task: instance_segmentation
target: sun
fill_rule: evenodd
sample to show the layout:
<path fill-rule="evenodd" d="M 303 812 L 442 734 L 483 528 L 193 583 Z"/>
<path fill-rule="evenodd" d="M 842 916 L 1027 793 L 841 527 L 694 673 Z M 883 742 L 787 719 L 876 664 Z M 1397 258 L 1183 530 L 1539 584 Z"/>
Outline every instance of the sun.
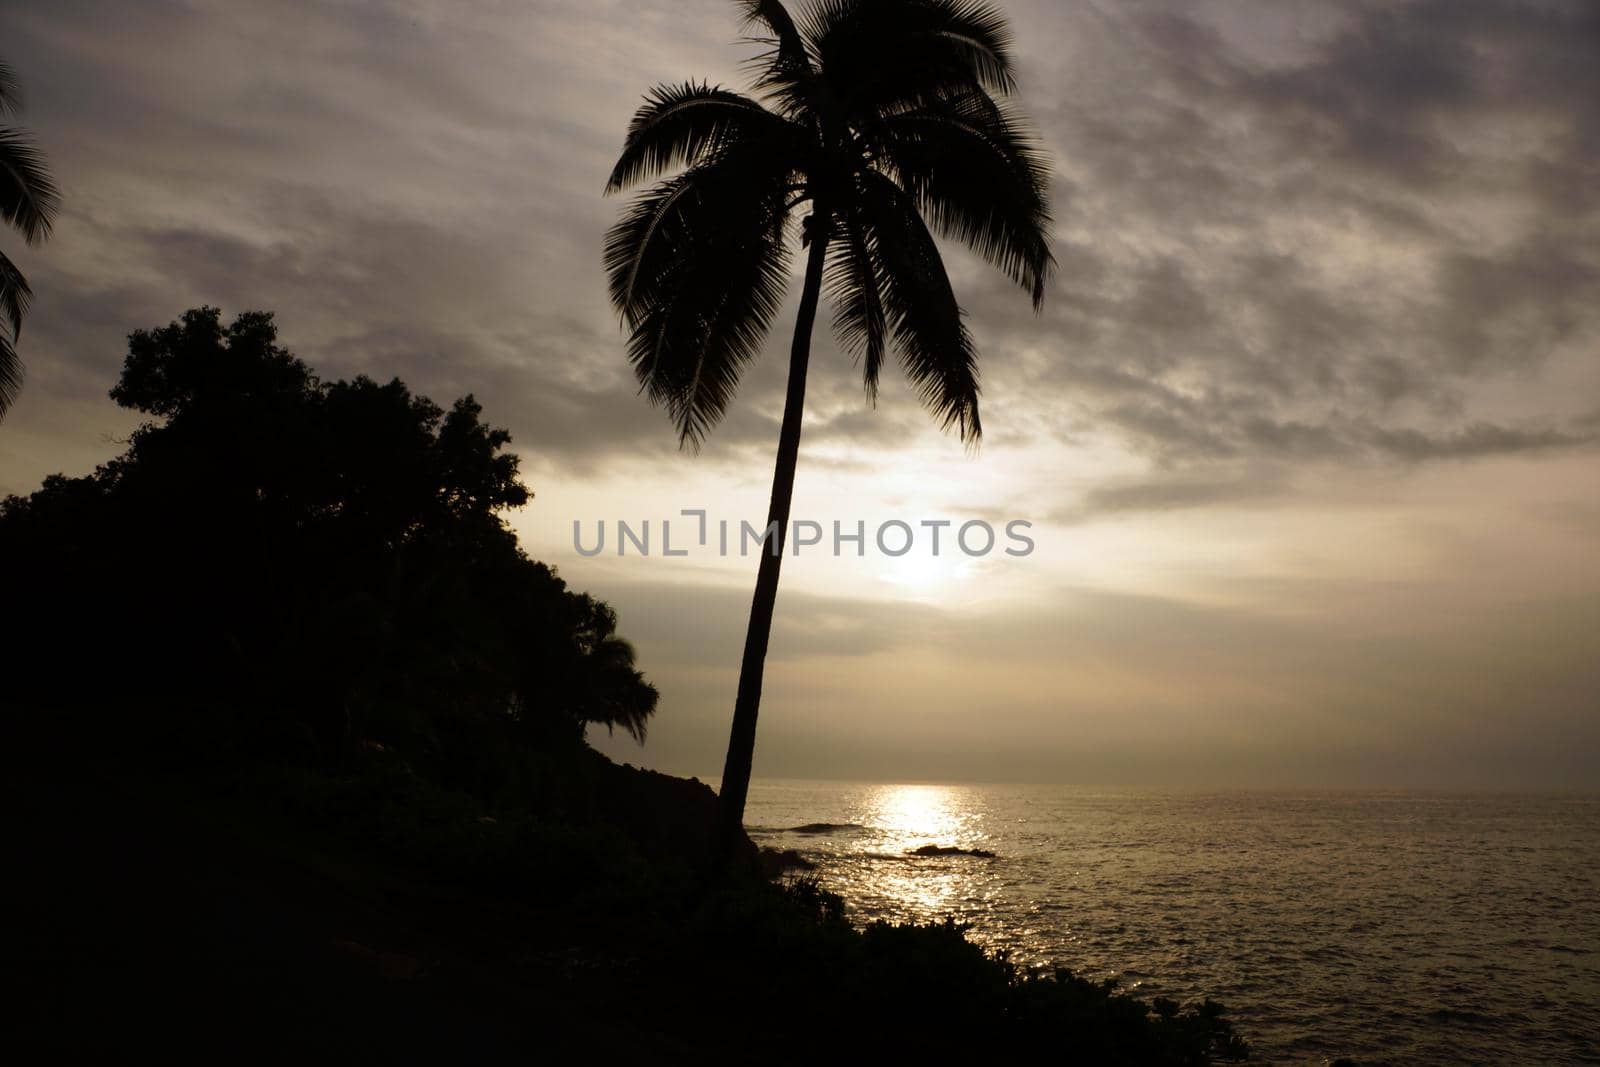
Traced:
<path fill-rule="evenodd" d="M 965 561 L 946 555 L 935 556 L 926 552 L 911 552 L 902 556 L 882 559 L 878 573 L 879 580 L 912 593 L 930 593 L 937 592 L 964 577 L 969 568 Z"/>

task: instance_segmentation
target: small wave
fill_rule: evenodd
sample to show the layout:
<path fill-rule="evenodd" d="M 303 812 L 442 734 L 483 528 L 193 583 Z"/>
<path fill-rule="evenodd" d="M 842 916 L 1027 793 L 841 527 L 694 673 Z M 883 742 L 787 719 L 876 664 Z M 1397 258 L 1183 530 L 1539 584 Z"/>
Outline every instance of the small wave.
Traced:
<path fill-rule="evenodd" d="M 1486 1027 L 1495 1025 L 1496 1019 L 1492 1016 L 1469 1010 L 1445 1009 L 1437 1009 L 1427 1013 L 1427 1018 L 1432 1022 L 1444 1024 L 1462 1024 L 1473 1027 Z"/>
<path fill-rule="evenodd" d="M 850 823 L 833 823 L 819 822 L 805 824 L 798 826 L 786 828 L 785 832 L 800 834 L 814 835 L 861 830 L 866 828 L 862 824 Z"/>

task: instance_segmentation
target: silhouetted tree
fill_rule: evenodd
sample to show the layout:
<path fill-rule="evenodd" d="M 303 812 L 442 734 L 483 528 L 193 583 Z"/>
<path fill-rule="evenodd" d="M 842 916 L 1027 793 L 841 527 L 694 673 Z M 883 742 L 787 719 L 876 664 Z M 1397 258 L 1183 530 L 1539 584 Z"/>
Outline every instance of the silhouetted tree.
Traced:
<path fill-rule="evenodd" d="M 622 729 L 641 739 L 657 701 L 606 605 L 570 591 L 550 569 L 524 555 L 499 513 L 529 500 L 505 431 L 487 426 L 470 395 L 444 411 L 397 380 L 320 382 L 306 364 L 279 346 L 270 314 L 249 311 L 225 327 L 215 308 L 203 308 L 162 329 L 134 332 L 114 400 L 152 417 L 133 434 L 125 453 L 86 478 L 51 477 L 33 496 L 0 501 L 0 558 L 29 561 L 15 570 L 8 592 L 30 608 L 5 643 L 30 669 L 12 693 L 38 703 L 160 708 L 169 720 L 186 708 L 205 721 L 220 708 L 244 715 L 250 731 L 312 759 L 337 761 L 371 739 L 400 748 L 449 777 L 449 763 L 514 738 L 532 746 L 579 743 L 586 723 Z"/>
<path fill-rule="evenodd" d="M 59 202 L 57 190 L 34 143 L 24 131 L 11 126 L 0 126 L 0 218 L 19 231 L 30 246 L 42 242 L 49 234 Z M 25 277 L 9 258 L 0 252 L 0 311 L 10 323 L 10 336 L 0 329 L 0 419 L 6 414 L 22 386 L 22 368 L 14 346 L 33 294 Z M 0 115 L 14 115 L 21 109 L 21 92 L 12 68 L 0 61 Z"/>
<path fill-rule="evenodd" d="M 762 680 L 798 454 L 811 334 L 822 288 L 835 300 L 834 328 L 843 347 L 860 360 L 868 399 L 875 399 L 884 353 L 891 346 L 918 395 L 939 421 L 973 444 L 980 435 L 976 354 L 930 229 L 961 241 L 1028 291 L 1037 309 L 1054 264 L 1048 243 L 1048 167 L 1007 98 L 1015 88 L 1005 20 L 995 8 L 970 0 L 816 0 L 795 20 L 778 0 L 742 0 L 747 21 L 762 32 L 755 88 L 761 100 L 696 82 L 656 87 L 636 114 L 607 188 L 614 192 L 678 167 L 685 168 L 639 197 L 607 235 L 605 253 L 611 296 L 630 334 L 628 353 L 644 391 L 675 419 L 682 444 L 697 446 L 731 401 L 741 370 L 757 354 L 788 280 L 790 220 L 805 206 L 799 242 L 807 252 L 768 518 L 779 534 L 760 561 L 721 791 L 725 838 L 731 840 L 741 823 L 751 769 Z"/>

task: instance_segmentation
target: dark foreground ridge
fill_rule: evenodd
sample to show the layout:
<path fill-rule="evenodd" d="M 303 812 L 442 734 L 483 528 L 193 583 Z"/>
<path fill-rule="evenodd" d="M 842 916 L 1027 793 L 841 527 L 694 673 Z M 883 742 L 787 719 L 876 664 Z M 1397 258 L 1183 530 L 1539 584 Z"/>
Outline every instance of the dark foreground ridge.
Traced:
<path fill-rule="evenodd" d="M 286 1057 L 467 1061 L 558 1055 L 660 1062 L 813 1062 L 831 1050 L 817 1020 L 866 1019 L 849 1057 L 1035 1057 L 1095 1064 L 1200 1064 L 1245 1053 L 1217 1005 L 1148 1004 L 1064 972 L 1031 976 L 971 945 L 957 925 L 851 927 L 837 898 L 810 879 L 772 880 L 748 837 L 721 863 L 716 843 L 717 798 L 705 785 L 611 763 L 586 745 L 583 731 L 603 725 L 643 737 L 656 702 L 609 610 L 522 553 L 498 512 L 527 499 L 504 433 L 484 426 L 470 397 L 445 412 L 396 382 L 322 382 L 277 344 L 269 316 L 247 314 L 228 327 L 209 309 L 162 330 L 134 334 L 116 399 L 150 416 L 123 454 L 87 478 L 52 478 L 33 495 L 0 503 L 0 558 L 16 562 L 8 591 L 29 612 L 9 612 L 3 643 L 20 669 L 0 705 L 0 788 L 16 921 L 7 951 L 8 1042 L 58 1062 L 151 1054 L 166 1060 Z"/>
<path fill-rule="evenodd" d="M 754 1049 L 770 1062 L 814 1063 L 828 1045 L 817 1019 L 882 1019 L 851 1044 L 859 1056 L 1050 1055 L 1070 1063 L 1201 1064 L 1244 1051 L 1215 1006 L 1148 1005 L 1067 973 L 1031 978 L 976 948 L 956 925 L 850 927 L 837 900 L 811 881 L 770 882 L 744 867 L 707 881 L 686 858 L 711 837 L 708 788 L 576 753 L 564 774 L 575 794 L 588 790 L 595 806 L 557 821 L 547 812 L 477 814 L 477 802 L 421 782 L 399 787 L 380 764 L 344 773 L 260 773 L 229 781 L 186 767 L 152 775 L 125 762 L 127 751 L 86 753 L 87 724 L 56 718 L 45 738 L 36 710 L 7 706 L 3 803 L 14 824 L 13 896 L 24 922 L 7 950 L 20 979 L 8 995 L 26 1045 L 68 1059 L 159 1048 L 168 1055 L 307 1054 L 472 1062 L 530 1053 L 642 1057 L 640 1062 L 747 1062 Z"/>

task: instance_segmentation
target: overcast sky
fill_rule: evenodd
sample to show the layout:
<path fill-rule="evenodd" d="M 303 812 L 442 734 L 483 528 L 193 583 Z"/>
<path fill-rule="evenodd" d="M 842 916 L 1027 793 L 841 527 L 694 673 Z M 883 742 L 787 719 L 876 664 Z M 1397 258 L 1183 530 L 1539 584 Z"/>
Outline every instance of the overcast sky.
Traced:
<path fill-rule="evenodd" d="M 787 561 L 758 744 L 756 775 L 1188 785 L 1600 786 L 1600 8 L 1589 0 L 1380 3 L 1018 0 L 1004 5 L 1016 30 L 1023 102 L 1053 159 L 1058 274 L 1040 315 L 998 274 L 952 249 L 947 262 L 982 352 L 985 442 L 975 454 L 937 432 L 897 374 L 869 410 L 849 358 L 819 328 L 794 514 L 822 522 L 1031 521 L 1032 555 L 930 553 L 925 539 L 900 559 L 808 553 Z M 492 422 L 510 427 L 536 500 L 511 518 L 530 551 L 615 606 L 663 700 L 647 746 L 598 739 L 616 757 L 702 777 L 720 770 L 755 559 L 659 556 L 660 520 L 697 506 L 733 523 L 765 514 L 793 299 L 731 413 L 697 456 L 678 451 L 668 419 L 636 394 L 601 274 L 600 238 L 623 204 L 600 195 L 630 113 L 652 83 L 700 77 L 743 88 L 739 23 L 726 0 L 351 0 L 293 4 L 262 0 L 0 0 L 0 52 L 21 74 L 33 129 L 65 193 L 55 238 L 36 250 L 0 233 L 37 293 L 20 345 L 28 383 L 0 432 L 0 492 L 27 492 L 49 472 L 84 473 L 116 452 L 133 422 L 108 400 L 131 329 L 161 325 L 196 304 L 276 311 L 283 340 L 327 377 L 397 375 L 440 402 L 475 392 Z M 580 557 L 571 535 L 602 520 L 653 521 L 655 555 Z"/>

